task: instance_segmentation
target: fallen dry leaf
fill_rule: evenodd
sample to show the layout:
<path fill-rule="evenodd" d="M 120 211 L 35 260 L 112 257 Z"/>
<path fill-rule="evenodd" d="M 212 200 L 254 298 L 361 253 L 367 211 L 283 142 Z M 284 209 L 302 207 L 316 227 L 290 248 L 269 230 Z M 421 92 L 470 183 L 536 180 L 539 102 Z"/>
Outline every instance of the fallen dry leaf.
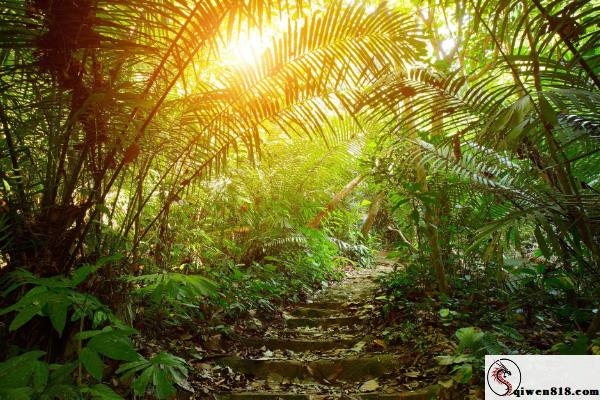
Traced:
<path fill-rule="evenodd" d="M 374 379 L 372 380 L 367 381 L 360 386 L 359 390 L 362 392 L 371 392 L 376 390 L 379 388 L 379 384 L 377 380 Z"/>

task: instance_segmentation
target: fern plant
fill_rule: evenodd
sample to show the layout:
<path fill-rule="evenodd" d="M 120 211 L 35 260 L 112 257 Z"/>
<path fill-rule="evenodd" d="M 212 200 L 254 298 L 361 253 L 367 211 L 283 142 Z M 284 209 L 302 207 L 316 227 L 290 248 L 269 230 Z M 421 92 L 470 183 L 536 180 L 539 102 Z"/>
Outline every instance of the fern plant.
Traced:
<path fill-rule="evenodd" d="M 123 364 L 116 372 L 123 375 L 122 379 L 127 379 L 139 373 L 133 382 L 132 387 L 135 394 L 142 397 L 146 394 L 148 386 L 152 386 L 152 390 L 157 399 L 165 399 L 170 398 L 176 394 L 176 390 L 173 384 L 176 384 L 185 389 L 190 389 L 187 379 L 188 373 L 187 364 L 185 360 L 168 353 L 161 352 L 155 355 L 149 360 L 142 358 L 139 360 Z"/>
<path fill-rule="evenodd" d="M 436 357 L 440 366 L 452 366 L 451 372 L 454 380 L 460 383 L 468 383 L 474 378 L 473 371 L 479 371 L 483 369 L 484 363 L 484 356 L 487 354 L 507 354 L 511 352 L 496 336 L 488 332 L 483 332 L 475 327 L 465 327 L 457 330 L 455 334 L 458 340 L 455 355 Z M 478 376 L 477 380 L 481 379 Z"/>

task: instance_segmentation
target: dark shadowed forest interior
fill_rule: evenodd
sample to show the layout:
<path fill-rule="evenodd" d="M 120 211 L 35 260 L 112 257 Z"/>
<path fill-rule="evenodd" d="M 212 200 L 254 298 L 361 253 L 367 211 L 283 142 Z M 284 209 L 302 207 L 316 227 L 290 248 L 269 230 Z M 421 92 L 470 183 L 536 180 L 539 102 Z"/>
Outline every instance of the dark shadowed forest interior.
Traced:
<path fill-rule="evenodd" d="M 0 0 L 0 400 L 85 399 L 482 399 L 484 395 L 484 356 L 488 354 L 600 354 L 600 2 L 579 0 L 161 0 Z"/>

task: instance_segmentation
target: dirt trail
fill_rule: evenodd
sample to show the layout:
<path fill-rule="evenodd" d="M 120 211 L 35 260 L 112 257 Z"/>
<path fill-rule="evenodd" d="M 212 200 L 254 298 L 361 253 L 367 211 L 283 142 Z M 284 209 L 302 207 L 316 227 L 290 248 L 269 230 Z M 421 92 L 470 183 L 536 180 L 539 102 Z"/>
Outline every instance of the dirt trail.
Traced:
<path fill-rule="evenodd" d="M 436 399 L 436 387 L 414 391 L 399 392 L 393 387 L 385 384 L 385 380 L 396 379 L 413 361 L 405 354 L 387 352 L 384 346 L 373 348 L 372 343 L 374 338 L 368 334 L 373 314 L 373 298 L 377 288 L 376 277 L 390 271 L 390 266 L 381 263 L 375 268 L 350 272 L 344 280 L 335 285 L 320 292 L 305 304 L 295 306 L 285 313 L 285 327 L 280 329 L 269 329 L 263 338 L 244 338 L 239 340 L 239 345 L 249 350 L 242 354 L 258 354 L 258 356 L 238 357 L 225 357 L 215 362 L 250 377 L 249 384 L 242 390 L 216 394 L 215 398 L 233 400 L 254 399 Z"/>

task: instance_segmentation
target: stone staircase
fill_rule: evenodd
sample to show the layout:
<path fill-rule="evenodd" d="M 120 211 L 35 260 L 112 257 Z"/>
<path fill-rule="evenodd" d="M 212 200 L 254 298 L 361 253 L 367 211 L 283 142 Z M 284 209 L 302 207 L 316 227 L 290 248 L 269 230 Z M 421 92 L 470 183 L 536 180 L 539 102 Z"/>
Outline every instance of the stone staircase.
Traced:
<path fill-rule="evenodd" d="M 397 377 L 401 368 L 413 362 L 404 354 L 386 353 L 385 349 L 366 351 L 361 349 L 374 340 L 368 334 L 369 323 L 372 316 L 372 308 L 369 304 L 377 287 L 375 280 L 378 275 L 387 272 L 384 266 L 370 270 L 360 270 L 333 287 L 323 291 L 311 302 L 294 308 L 286 315 L 285 328 L 274 331 L 270 336 L 241 338 L 238 345 L 249 350 L 242 354 L 259 354 L 259 357 L 222 357 L 215 362 L 247 376 L 252 384 L 251 390 L 235 391 L 213 394 L 213 398 L 225 400 L 263 399 L 412 399 L 417 400 L 434 399 L 438 397 L 438 387 L 434 386 L 415 391 L 399 391 L 379 383 Z"/>

